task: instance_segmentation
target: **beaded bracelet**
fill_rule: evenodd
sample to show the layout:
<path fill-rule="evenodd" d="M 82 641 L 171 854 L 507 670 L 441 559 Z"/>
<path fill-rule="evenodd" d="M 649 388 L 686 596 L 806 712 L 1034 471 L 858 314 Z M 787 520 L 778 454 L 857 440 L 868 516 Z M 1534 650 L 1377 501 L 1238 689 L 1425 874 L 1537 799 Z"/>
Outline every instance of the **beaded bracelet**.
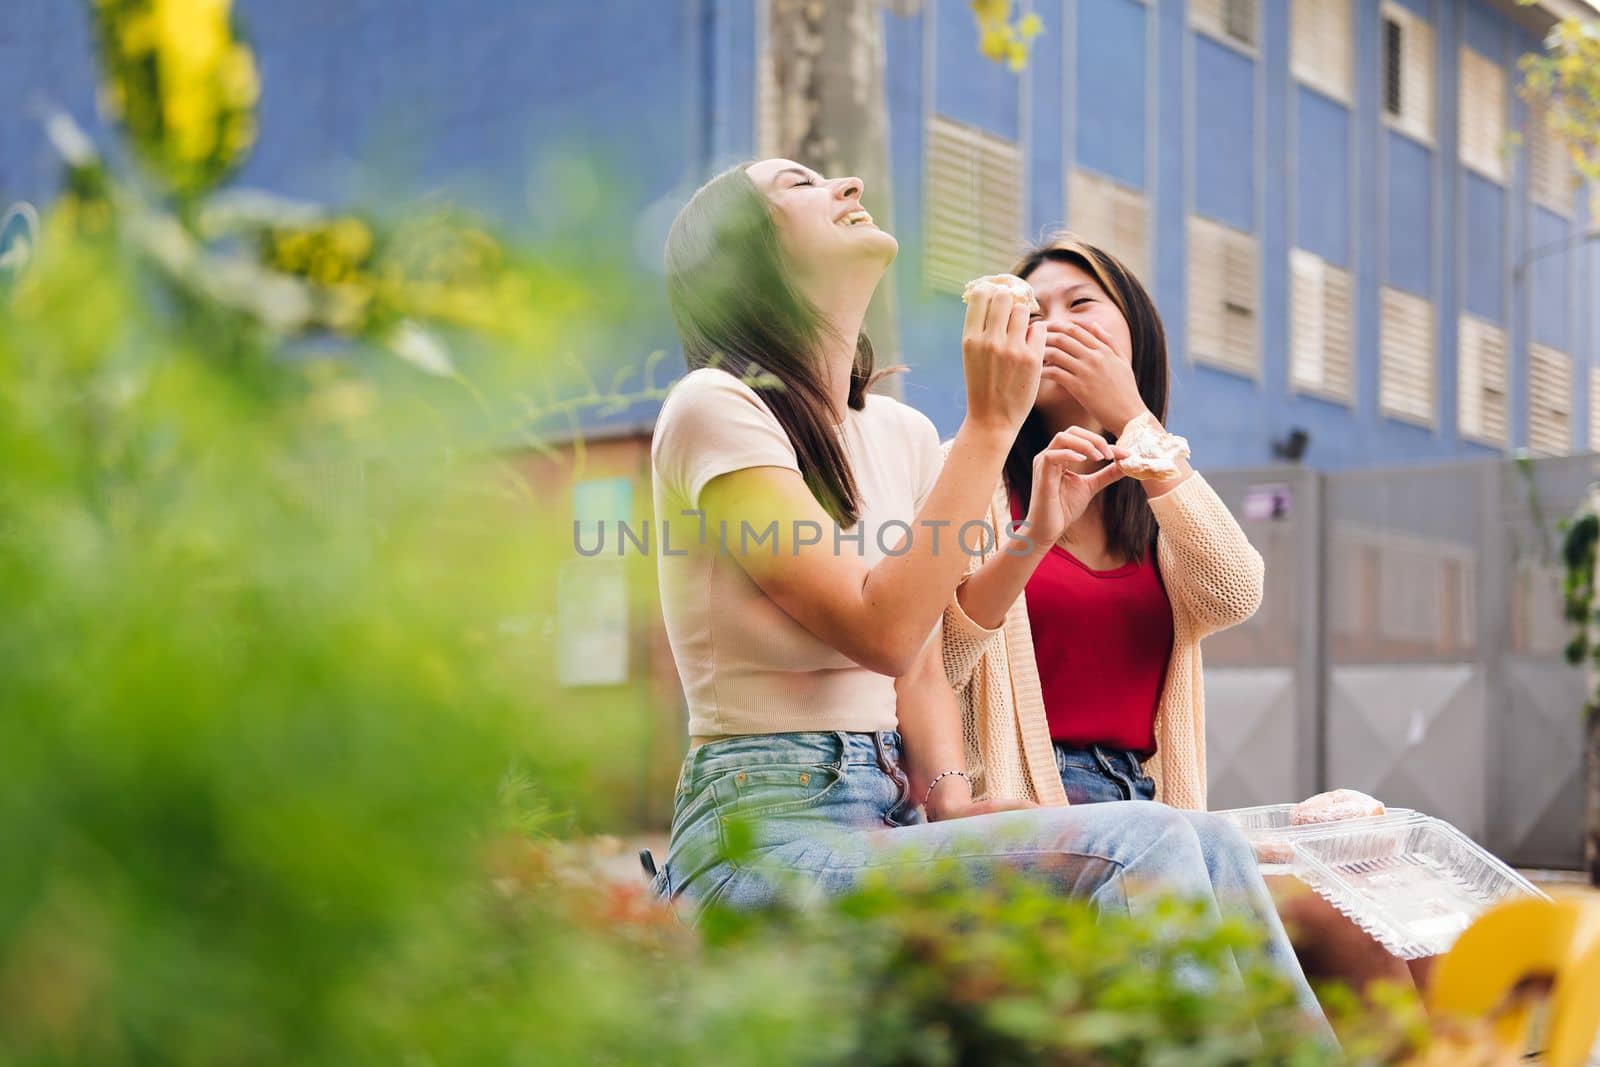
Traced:
<path fill-rule="evenodd" d="M 934 788 L 942 780 L 947 777 L 954 776 L 959 776 L 968 781 L 969 790 L 972 784 L 970 778 L 963 770 L 948 770 L 942 772 L 932 779 L 925 794 L 923 805 L 925 807 L 930 799 Z"/>

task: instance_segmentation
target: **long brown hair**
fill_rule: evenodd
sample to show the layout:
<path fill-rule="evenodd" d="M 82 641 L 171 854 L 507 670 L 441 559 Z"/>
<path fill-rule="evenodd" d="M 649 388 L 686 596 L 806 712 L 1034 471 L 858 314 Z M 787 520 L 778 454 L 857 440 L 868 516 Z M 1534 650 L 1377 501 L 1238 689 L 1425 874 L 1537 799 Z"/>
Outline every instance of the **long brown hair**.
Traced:
<path fill-rule="evenodd" d="M 740 163 L 703 184 L 676 217 L 668 234 L 665 256 L 668 298 L 690 371 L 712 366 L 740 378 L 756 390 L 775 415 L 796 451 L 800 473 L 816 499 L 834 520 L 847 528 L 858 520 L 860 503 L 856 482 L 836 431 L 837 424 L 827 392 L 820 348 L 832 328 L 819 310 L 791 283 L 767 199 L 745 173 L 749 163 Z M 876 380 L 873 349 L 865 334 L 858 335 L 848 397 L 849 408 L 863 409 L 868 388 Z"/>
<path fill-rule="evenodd" d="M 1164 329 L 1153 300 L 1138 279 L 1112 254 L 1070 233 L 1058 233 L 1025 254 L 1012 269 L 1012 274 L 1025 279 L 1048 260 L 1077 266 L 1093 278 L 1121 311 L 1129 326 L 1132 367 L 1140 396 L 1147 409 L 1165 423 L 1169 391 L 1169 368 Z M 1131 479 L 1122 479 L 1101 492 L 1102 512 L 1109 550 L 1124 561 L 1139 562 L 1154 544 L 1158 527 L 1143 490 Z M 1003 470 L 1006 487 L 1025 502 L 1031 499 L 1033 458 L 1049 445 L 1054 433 L 1037 406 L 1028 415 L 1011 448 Z M 1114 432 L 1108 431 L 1103 435 L 1114 443 Z"/>

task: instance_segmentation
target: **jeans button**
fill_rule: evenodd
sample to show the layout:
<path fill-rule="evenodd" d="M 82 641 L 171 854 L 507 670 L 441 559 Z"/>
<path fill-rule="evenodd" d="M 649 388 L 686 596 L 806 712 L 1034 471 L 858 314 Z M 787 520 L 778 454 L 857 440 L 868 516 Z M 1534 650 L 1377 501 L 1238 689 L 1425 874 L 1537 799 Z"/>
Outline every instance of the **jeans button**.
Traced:
<path fill-rule="evenodd" d="M 809 783 L 810 776 L 809 773 L 802 772 L 799 777 L 800 784 L 805 785 Z"/>

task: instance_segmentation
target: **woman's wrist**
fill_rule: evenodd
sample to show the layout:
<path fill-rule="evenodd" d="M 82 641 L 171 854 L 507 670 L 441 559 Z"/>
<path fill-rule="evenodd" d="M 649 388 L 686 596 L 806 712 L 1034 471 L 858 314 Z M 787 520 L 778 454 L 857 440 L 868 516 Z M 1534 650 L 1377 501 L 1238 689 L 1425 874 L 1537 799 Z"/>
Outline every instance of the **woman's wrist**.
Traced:
<path fill-rule="evenodd" d="M 958 428 L 955 443 L 957 448 L 963 446 L 985 453 L 992 453 L 1003 459 L 1009 451 L 1016 436 L 1017 427 L 997 419 L 989 419 L 967 415 Z"/>
<path fill-rule="evenodd" d="M 1113 425 L 1117 427 L 1116 433 L 1119 440 L 1126 435 L 1127 431 L 1136 423 L 1140 422 L 1147 418 L 1159 427 L 1161 422 L 1141 404 L 1128 413 L 1128 409 L 1119 417 L 1121 421 L 1114 421 Z"/>
<path fill-rule="evenodd" d="M 1042 528 L 1025 514 L 1021 523 L 1017 527 L 1016 534 L 1019 539 L 1025 539 L 1027 552 L 1012 552 L 1008 555 L 1025 559 L 1036 565 L 1038 560 L 1047 555 L 1053 545 L 1066 530 L 1062 529 L 1050 537 L 1051 531 Z"/>
<path fill-rule="evenodd" d="M 936 821 L 955 811 L 969 807 L 972 802 L 971 781 L 963 770 L 949 770 L 934 776 L 926 790 L 923 800 L 924 810 L 930 820 Z"/>

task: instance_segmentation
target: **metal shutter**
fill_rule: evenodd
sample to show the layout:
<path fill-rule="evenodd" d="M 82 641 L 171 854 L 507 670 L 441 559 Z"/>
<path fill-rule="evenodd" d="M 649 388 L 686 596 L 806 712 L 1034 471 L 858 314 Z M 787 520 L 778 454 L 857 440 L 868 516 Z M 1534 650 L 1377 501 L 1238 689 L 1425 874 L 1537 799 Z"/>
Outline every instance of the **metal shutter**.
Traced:
<path fill-rule="evenodd" d="M 1379 398 L 1380 411 L 1385 415 L 1429 426 L 1434 424 L 1434 334 L 1433 311 L 1430 301 L 1390 287 L 1383 287 L 1380 301 L 1380 343 Z"/>
<path fill-rule="evenodd" d="M 1190 0 L 1191 23 L 1197 28 L 1247 47 L 1253 47 L 1256 39 L 1257 0 Z"/>
<path fill-rule="evenodd" d="M 1384 113 L 1389 124 L 1419 139 L 1431 143 L 1433 139 L 1433 85 L 1434 71 L 1432 26 L 1405 9 L 1394 5 L 1385 5 L 1383 9 L 1384 29 Z"/>
<path fill-rule="evenodd" d="M 1504 151 L 1506 136 L 1506 75 L 1502 67 L 1467 46 L 1460 49 L 1459 131 L 1461 163 L 1465 166 L 1503 185 L 1507 179 L 1506 155 Z"/>
<path fill-rule="evenodd" d="M 1257 344 L 1257 299 L 1256 238 L 1202 217 L 1191 217 L 1189 228 L 1188 278 L 1189 292 L 1189 350 L 1192 361 L 1256 377 L 1260 371 Z"/>
<path fill-rule="evenodd" d="M 928 288 L 959 293 L 973 277 L 1008 270 L 1021 251 L 1023 224 L 1022 160 L 1017 143 L 935 114 L 928 120 L 925 169 L 924 280 Z"/>
<path fill-rule="evenodd" d="M 1296 78 L 1332 98 L 1348 104 L 1352 103 L 1352 20 L 1349 0 L 1293 0 L 1291 31 L 1292 68 Z"/>
<path fill-rule="evenodd" d="M 1148 198 L 1141 192 L 1122 185 L 1114 180 L 1079 169 L 1073 169 L 1068 174 L 1067 224 L 1073 232 L 1116 256 L 1142 281 L 1148 285 L 1149 215 Z"/>
<path fill-rule="evenodd" d="M 1291 383 L 1294 388 L 1349 403 L 1353 400 L 1351 279 L 1349 273 L 1302 249 L 1292 249 L 1291 254 Z"/>
<path fill-rule="evenodd" d="M 1591 452 L 1600 452 L 1600 369 L 1592 365 L 1588 369 L 1589 423 L 1588 443 Z"/>
<path fill-rule="evenodd" d="M 1508 444 L 1507 361 L 1507 338 L 1504 330 L 1489 321 L 1470 315 L 1462 315 L 1459 320 L 1458 369 L 1458 417 L 1461 435 L 1503 447 Z"/>
<path fill-rule="evenodd" d="M 1549 455 L 1565 455 L 1571 452 L 1571 362 L 1566 354 L 1549 346 L 1533 343 L 1529 350 L 1529 449 L 1534 452 Z"/>
<path fill-rule="evenodd" d="M 1548 113 L 1542 106 L 1530 109 L 1528 124 L 1529 172 L 1530 192 L 1536 203 L 1559 214 L 1570 217 L 1573 210 L 1574 181 L 1568 149 L 1548 125 Z"/>

